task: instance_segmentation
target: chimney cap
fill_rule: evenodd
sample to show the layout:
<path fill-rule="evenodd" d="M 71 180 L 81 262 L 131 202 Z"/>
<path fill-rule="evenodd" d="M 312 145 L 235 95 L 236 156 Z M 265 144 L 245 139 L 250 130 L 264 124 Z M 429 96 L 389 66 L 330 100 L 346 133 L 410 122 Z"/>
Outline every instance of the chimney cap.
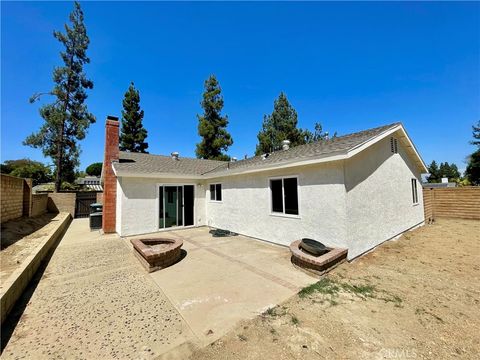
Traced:
<path fill-rule="evenodd" d="M 107 117 L 107 121 L 108 120 L 118 121 L 118 117 L 110 115 L 108 115 Z"/>

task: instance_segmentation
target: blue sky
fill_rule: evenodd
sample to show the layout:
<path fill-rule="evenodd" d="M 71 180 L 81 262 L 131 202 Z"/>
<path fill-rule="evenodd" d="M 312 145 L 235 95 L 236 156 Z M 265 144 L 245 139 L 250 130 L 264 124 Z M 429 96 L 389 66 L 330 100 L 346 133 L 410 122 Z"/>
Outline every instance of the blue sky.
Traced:
<path fill-rule="evenodd" d="M 141 92 L 141 105 L 145 112 L 144 125 L 148 131 L 149 152 L 159 154 L 179 151 L 182 156 L 194 156 L 195 145 L 198 141 L 196 114 L 201 112 L 200 103 L 204 80 L 212 73 L 219 79 L 225 100 L 224 113 L 229 116 L 229 130 L 235 141 L 228 154 L 238 157 L 253 154 L 263 115 L 272 112 L 274 98 L 283 90 L 298 112 L 300 127 L 311 127 L 319 120 L 327 131 L 344 134 L 401 120 L 427 163 L 433 160 L 455 162 L 461 169 L 465 168 L 465 157 L 474 150 L 468 143 L 471 138 L 471 125 L 480 119 L 480 3 L 254 3 L 82 2 L 91 43 L 88 53 L 92 61 L 85 69 L 95 85 L 87 100 L 88 108 L 98 117 L 81 146 L 81 170 L 94 161 L 102 161 L 105 117 L 109 114 L 120 116 L 122 99 L 131 80 Z M 60 63 L 60 45 L 52 36 L 53 29 L 62 29 L 73 3 L 63 2 L 1 2 L 1 160 L 29 157 L 45 161 L 40 150 L 22 146 L 22 140 L 42 124 L 38 109 L 41 103 L 29 104 L 28 99 L 33 93 L 52 89 L 52 68 Z"/>

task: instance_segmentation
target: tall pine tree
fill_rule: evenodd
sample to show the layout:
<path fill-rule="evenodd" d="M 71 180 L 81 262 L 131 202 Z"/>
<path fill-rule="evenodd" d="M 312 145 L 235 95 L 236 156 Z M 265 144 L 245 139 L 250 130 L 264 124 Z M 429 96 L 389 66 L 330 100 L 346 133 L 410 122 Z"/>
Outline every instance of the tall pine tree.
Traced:
<path fill-rule="evenodd" d="M 204 91 L 201 105 L 204 111 L 202 115 L 196 115 L 199 121 L 198 128 L 198 133 L 202 138 L 201 142 L 196 145 L 196 154 L 197 158 L 217 160 L 228 160 L 231 158 L 225 153 L 233 143 L 231 136 L 226 129 L 228 122 L 228 117 L 221 115 L 224 103 L 221 93 L 221 89 L 215 75 L 211 75 L 204 83 Z"/>
<path fill-rule="evenodd" d="M 439 173 L 439 169 L 437 164 L 435 160 L 434 159 L 428 167 L 428 171 L 430 175 L 429 174 L 428 181 L 430 183 L 435 183 L 439 182 L 441 177 Z"/>
<path fill-rule="evenodd" d="M 78 165 L 79 148 L 78 141 L 84 139 L 89 125 L 95 122 L 95 116 L 88 111 L 85 101 L 87 97 L 86 90 L 93 88 L 93 82 L 88 79 L 82 67 L 90 62 L 86 54 L 89 42 L 84 23 L 84 16 L 79 3 L 75 1 L 73 10 L 69 18 L 71 25 L 65 24 L 65 34 L 55 30 L 53 36 L 66 48 L 60 54 L 64 64 L 54 69 L 53 75 L 54 87 L 51 92 L 36 94 L 29 100 L 33 102 L 45 94 L 53 95 L 56 99 L 52 104 L 43 105 L 40 109 L 40 114 L 45 122 L 37 133 L 30 134 L 23 143 L 36 148 L 41 148 L 45 156 L 52 158 L 56 166 L 55 177 L 55 191 L 60 191 L 62 181 L 66 180 L 64 168 L 69 174 L 72 166 Z"/>
<path fill-rule="evenodd" d="M 472 133 L 474 140 L 473 139 L 470 143 L 473 145 L 475 145 L 480 148 L 480 119 L 475 126 L 474 124 L 472 127 Z"/>
<path fill-rule="evenodd" d="M 139 91 L 135 87 L 132 81 L 124 97 L 121 124 L 121 131 L 119 145 L 120 149 L 123 151 L 147 153 L 148 144 L 145 140 L 147 136 L 147 130 L 144 128 L 142 123 L 144 115 L 144 111 L 140 107 L 140 98 Z"/>
<path fill-rule="evenodd" d="M 301 129 L 297 128 L 298 121 L 296 112 L 289 102 L 285 94 L 282 91 L 279 96 L 274 102 L 274 108 L 272 114 L 264 116 L 262 127 L 257 136 L 258 142 L 255 154 L 259 155 L 272 152 L 281 149 L 283 140 L 289 140 L 291 145 L 294 146 L 305 144 L 309 135 L 307 132 Z"/>

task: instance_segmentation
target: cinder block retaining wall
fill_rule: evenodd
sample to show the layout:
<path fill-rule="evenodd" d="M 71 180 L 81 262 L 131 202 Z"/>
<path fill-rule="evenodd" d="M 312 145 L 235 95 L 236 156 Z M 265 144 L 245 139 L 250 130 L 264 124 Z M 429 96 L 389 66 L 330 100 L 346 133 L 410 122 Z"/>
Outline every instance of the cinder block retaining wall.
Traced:
<path fill-rule="evenodd" d="M 6 281 L 2 284 L 3 288 L 0 294 L 1 316 L 1 324 L 6 319 L 9 313 L 26 288 L 41 264 L 54 245 L 63 235 L 71 221 L 71 216 L 66 213 L 61 213 L 54 219 L 58 221 L 58 225 L 42 238 L 37 247 L 10 276 Z"/>
<path fill-rule="evenodd" d="M 1 222 L 3 222 L 21 217 L 22 216 L 30 216 L 31 206 L 31 193 L 32 183 L 31 179 L 25 179 L 3 174 L 0 174 L 1 184 Z"/>
<path fill-rule="evenodd" d="M 31 216 L 35 217 L 46 213 L 47 211 L 48 198 L 48 194 L 44 193 L 40 194 L 34 194 L 32 195 L 32 199 Z"/>
<path fill-rule="evenodd" d="M 425 220 L 433 219 L 438 217 L 451 218 L 474 219 L 480 219 L 480 187 L 459 187 L 455 188 L 423 188 L 425 216 Z"/>
<path fill-rule="evenodd" d="M 63 192 L 59 193 L 48 193 L 48 212 L 67 212 L 73 217 L 75 216 L 75 212 L 76 192 Z"/>

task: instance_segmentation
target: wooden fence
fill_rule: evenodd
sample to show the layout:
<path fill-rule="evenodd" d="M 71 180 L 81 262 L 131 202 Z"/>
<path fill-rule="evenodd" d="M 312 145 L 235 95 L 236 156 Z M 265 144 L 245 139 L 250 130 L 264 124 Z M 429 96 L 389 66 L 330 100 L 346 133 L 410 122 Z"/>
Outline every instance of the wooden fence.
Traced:
<path fill-rule="evenodd" d="M 425 217 L 426 221 L 439 217 L 450 218 L 475 219 L 480 220 L 480 187 L 458 187 L 454 188 L 424 188 L 423 191 Z"/>

